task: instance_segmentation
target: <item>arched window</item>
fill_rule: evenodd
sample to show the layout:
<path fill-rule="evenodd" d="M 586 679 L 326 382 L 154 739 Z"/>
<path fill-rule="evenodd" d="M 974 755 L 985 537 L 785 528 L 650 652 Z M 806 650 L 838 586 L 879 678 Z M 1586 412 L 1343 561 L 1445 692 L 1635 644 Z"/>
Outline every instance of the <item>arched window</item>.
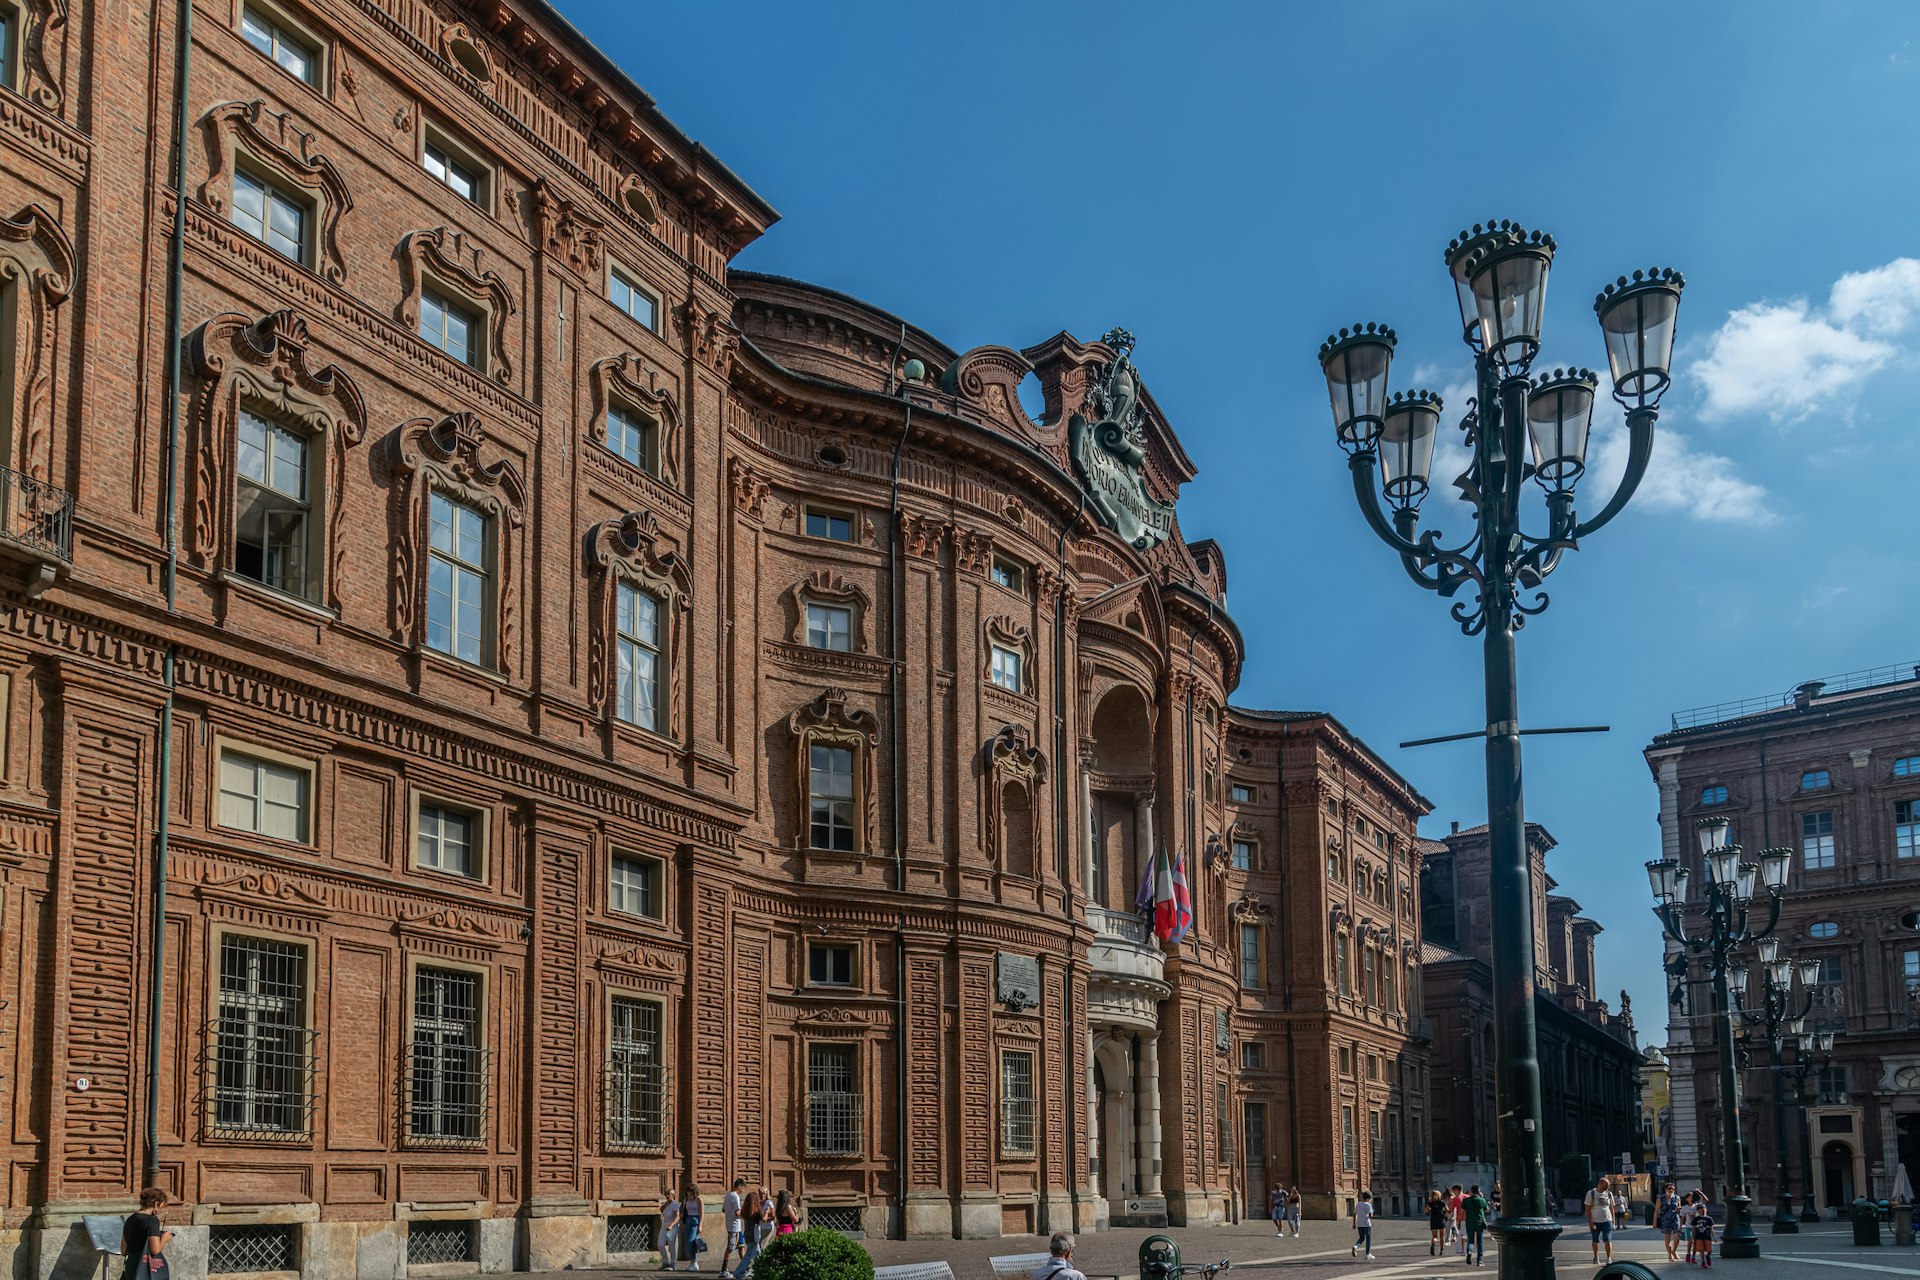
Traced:
<path fill-rule="evenodd" d="M 1025 786 L 1018 782 L 1009 782 L 1003 789 L 1001 799 L 1001 822 L 1000 845 L 1003 852 L 1003 867 L 1008 874 L 1031 877 L 1034 873 L 1033 825 L 1033 808 L 1030 794 Z"/>

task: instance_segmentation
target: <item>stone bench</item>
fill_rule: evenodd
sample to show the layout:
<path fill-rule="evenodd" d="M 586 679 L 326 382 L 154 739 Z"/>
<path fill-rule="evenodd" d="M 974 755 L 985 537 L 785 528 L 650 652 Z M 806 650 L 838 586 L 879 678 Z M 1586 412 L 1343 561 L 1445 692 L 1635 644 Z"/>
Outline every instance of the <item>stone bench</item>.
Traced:
<path fill-rule="evenodd" d="M 943 1261 L 901 1264 L 874 1268 L 875 1280 L 956 1280 L 949 1263 Z"/>

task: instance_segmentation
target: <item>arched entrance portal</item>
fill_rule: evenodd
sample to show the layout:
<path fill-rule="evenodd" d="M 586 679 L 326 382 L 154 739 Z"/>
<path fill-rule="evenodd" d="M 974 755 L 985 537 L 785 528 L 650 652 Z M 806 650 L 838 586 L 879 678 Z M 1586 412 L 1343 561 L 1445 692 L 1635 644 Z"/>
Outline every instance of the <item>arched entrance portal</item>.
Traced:
<path fill-rule="evenodd" d="M 1132 911 L 1142 870 L 1153 849 L 1152 807 L 1154 786 L 1152 732 L 1146 701 L 1138 690 L 1124 684 L 1106 692 L 1092 718 L 1092 741 L 1083 778 L 1083 794 L 1089 819 L 1086 876 L 1091 896 L 1098 905 L 1115 910 Z"/>
<path fill-rule="evenodd" d="M 1847 1143 L 1832 1140 L 1822 1148 L 1821 1165 L 1822 1186 L 1824 1203 L 1845 1213 L 1855 1196 L 1853 1172 L 1854 1152 Z"/>

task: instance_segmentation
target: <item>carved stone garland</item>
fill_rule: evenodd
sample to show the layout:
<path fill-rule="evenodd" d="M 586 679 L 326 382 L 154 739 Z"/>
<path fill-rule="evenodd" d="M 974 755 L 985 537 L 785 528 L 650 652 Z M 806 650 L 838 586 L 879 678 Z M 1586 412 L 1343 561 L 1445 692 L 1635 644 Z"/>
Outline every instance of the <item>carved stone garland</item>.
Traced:
<path fill-rule="evenodd" d="M 384 463 L 393 477 L 392 635 L 397 641 L 417 649 L 425 645 L 429 494 L 438 491 L 488 515 L 493 527 L 495 640 L 492 666 L 503 674 L 511 674 L 517 636 L 516 567 L 526 502 L 524 481 L 514 464 L 487 446 L 484 426 L 475 414 L 457 413 L 436 421 L 425 418 L 409 420 L 383 440 Z"/>
<path fill-rule="evenodd" d="M 1025 787 L 1031 812 L 1037 817 L 1039 812 L 1038 789 L 1047 779 L 1047 764 L 1043 754 L 1032 742 L 1028 731 L 1023 725 L 1007 724 L 987 740 L 983 748 L 986 822 L 985 828 L 990 854 L 1004 871 L 1007 851 L 999 846 L 1005 824 L 1004 798 L 1007 785 L 1016 784 Z M 1040 824 L 1035 821 L 1033 856 L 1038 867 L 1040 859 Z"/>
<path fill-rule="evenodd" d="M 871 598 L 865 590 L 841 577 L 829 568 L 814 571 L 784 594 L 790 610 L 789 641 L 795 644 L 806 644 L 806 608 L 809 603 L 837 604 L 846 605 L 852 614 L 852 643 L 854 652 L 866 653 L 871 651 L 867 624 L 871 609 Z"/>
<path fill-rule="evenodd" d="M 574 272 L 584 277 L 598 274 L 602 260 L 605 223 L 585 213 L 577 203 L 560 194 L 545 177 L 538 178 L 530 194 L 538 244 L 569 265 Z"/>
<path fill-rule="evenodd" d="M 325 278 L 337 284 L 345 281 L 345 263 L 338 241 L 339 221 L 354 203 L 339 170 L 328 157 L 310 150 L 317 136 L 298 127 L 292 114 L 271 111 L 261 99 L 250 102 L 229 101 L 214 106 L 198 121 L 207 155 L 208 173 L 196 194 L 198 200 L 224 218 L 231 218 L 231 173 L 234 153 L 240 150 L 270 169 L 274 176 L 313 193 L 317 199 L 316 267 Z"/>
<path fill-rule="evenodd" d="M 651 511 L 633 511 L 617 520 L 602 521 L 586 534 L 585 556 L 595 621 L 590 630 L 588 680 L 590 704 L 608 721 L 617 713 L 617 691 L 614 681 L 618 586 L 625 581 L 645 591 L 658 600 L 666 633 L 663 647 L 666 712 L 662 736 L 684 740 L 682 661 L 693 580 L 687 560 L 663 541 L 657 522 Z"/>
<path fill-rule="evenodd" d="M 428 275 L 436 276 L 488 312 L 483 325 L 489 353 L 488 375 L 503 385 L 512 383 L 513 369 L 506 342 L 506 319 L 515 313 L 514 297 L 499 273 L 478 267 L 478 248 L 467 248 L 461 233 L 443 226 L 410 232 L 401 240 L 397 255 L 400 266 L 402 296 L 395 315 L 409 331 L 417 333 L 422 292 Z"/>
<path fill-rule="evenodd" d="M 798 820 L 794 846 L 806 850 L 810 836 L 809 775 L 809 748 L 816 745 L 846 747 L 854 752 L 858 794 L 856 801 L 859 818 L 855 852 L 869 853 L 877 850 L 877 749 L 879 721 L 872 712 L 847 707 L 847 690 L 830 686 L 809 704 L 791 713 L 788 724 L 796 740 L 796 792 Z"/>
<path fill-rule="evenodd" d="M 623 353 L 594 362 L 589 371 L 593 415 L 588 428 L 589 436 L 604 446 L 607 441 L 607 413 L 616 400 L 626 401 L 654 419 L 658 426 L 657 453 L 658 476 L 676 488 L 680 482 L 678 397 L 672 380 L 632 353 Z"/>
<path fill-rule="evenodd" d="M 12 218 L 0 219 L 0 279 L 15 283 L 18 308 L 13 356 L 15 389 L 14 420 L 21 428 L 15 432 L 14 455 L 0 461 L 21 468 L 36 480 L 47 480 L 51 464 L 54 327 L 53 311 L 70 296 L 78 266 L 72 244 L 51 213 L 39 204 L 30 203 Z"/>
<path fill-rule="evenodd" d="M 988 640 L 986 661 L 982 673 L 990 681 L 992 676 L 992 646 L 996 641 L 1003 647 L 1012 649 L 1020 654 L 1020 693 L 1031 696 L 1034 688 L 1031 634 L 1028 628 L 1014 624 L 1010 619 L 998 614 L 988 616 L 982 627 Z"/>
<path fill-rule="evenodd" d="M 237 427 L 240 412 L 248 407 L 318 443 L 326 470 L 310 469 L 310 486 L 324 474 L 324 490 L 315 504 L 325 521 L 327 546 L 324 600 L 331 609 L 341 610 L 346 559 L 342 528 L 347 478 L 346 451 L 362 442 L 367 428 L 366 407 L 355 382 L 335 364 L 311 368 L 306 321 L 291 310 L 279 310 L 256 320 L 239 313 L 216 314 L 188 336 L 186 366 L 201 382 L 189 424 L 190 452 L 196 458 L 188 560 L 208 572 L 224 565 L 231 556 L 236 530 Z"/>

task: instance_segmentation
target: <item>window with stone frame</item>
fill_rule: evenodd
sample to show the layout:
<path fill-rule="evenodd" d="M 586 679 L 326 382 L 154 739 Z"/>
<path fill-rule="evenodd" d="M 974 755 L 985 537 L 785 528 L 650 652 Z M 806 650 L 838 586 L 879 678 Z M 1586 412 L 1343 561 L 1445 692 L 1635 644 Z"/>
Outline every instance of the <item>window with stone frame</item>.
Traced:
<path fill-rule="evenodd" d="M 453 140 L 451 136 L 436 126 L 427 125 L 422 134 L 420 162 L 425 172 L 456 195 L 484 210 L 491 208 L 492 169 L 473 150 Z"/>
<path fill-rule="evenodd" d="M 1265 1070 L 1264 1044 L 1258 1041 L 1249 1040 L 1241 1042 L 1241 1066 L 1244 1071 L 1254 1071 Z"/>
<path fill-rule="evenodd" d="M 407 1102 L 406 1129 L 410 1142 L 423 1145 L 472 1145 L 485 1141 L 489 1058 L 482 1036 L 482 979 L 472 972 L 422 965 L 415 971 L 406 1092 Z"/>
<path fill-rule="evenodd" d="M 220 940 L 217 1010 L 212 1057 L 211 1127 L 216 1138 L 300 1139 L 310 1135 L 314 1060 L 308 1005 L 308 947 L 302 944 L 226 933 Z"/>
<path fill-rule="evenodd" d="M 1800 814 L 1803 868 L 1809 870 L 1833 869 L 1837 864 L 1834 830 L 1834 819 L 1831 810 Z"/>
<path fill-rule="evenodd" d="M 218 826 L 300 844 L 311 843 L 312 764 L 283 757 L 254 754 L 242 749 L 222 746 L 218 753 L 219 789 Z"/>
<path fill-rule="evenodd" d="M 1001 1149 L 1003 1154 L 1013 1156 L 1031 1156 L 1036 1150 L 1036 1101 L 1034 1055 L 1030 1050 L 1003 1050 L 1001 1054 Z"/>
<path fill-rule="evenodd" d="M 805 1141 L 807 1154 L 817 1156 L 857 1156 L 861 1149 L 861 1116 L 863 1100 L 859 1082 L 859 1045 L 851 1043 L 813 1041 L 806 1045 Z"/>
<path fill-rule="evenodd" d="M 851 944 L 809 940 L 807 946 L 808 986 L 850 988 L 858 984 L 857 948 Z"/>
<path fill-rule="evenodd" d="M 1382 1113 L 1377 1110 L 1369 1110 L 1370 1161 L 1370 1169 L 1378 1172 L 1385 1170 Z"/>
<path fill-rule="evenodd" d="M 808 601 L 806 605 L 806 644 L 810 648 L 841 652 L 851 652 L 853 644 L 853 606 L 828 604 Z"/>
<path fill-rule="evenodd" d="M 667 1105 L 667 1065 L 664 1049 L 662 1008 L 658 1002 L 616 995 L 610 999 L 606 1093 L 607 1141 L 614 1148 L 650 1150 L 664 1148 Z"/>
<path fill-rule="evenodd" d="M 608 867 L 608 909 L 616 913 L 657 920 L 664 917 L 664 864 L 661 859 L 617 852 L 610 855 Z"/>
<path fill-rule="evenodd" d="M 322 87 L 322 51 L 319 41 L 290 23 L 283 14 L 255 3 L 246 3 L 241 6 L 239 33 L 244 41 L 288 74 L 312 87 Z"/>
<path fill-rule="evenodd" d="M 808 788 L 810 848 L 843 852 L 855 851 L 857 836 L 855 750 L 849 746 L 813 745 L 809 747 Z"/>
<path fill-rule="evenodd" d="M 1899 757 L 1892 763 L 1891 776 L 1897 778 L 1920 777 L 1920 755 Z"/>
<path fill-rule="evenodd" d="M 205 111 L 196 122 L 208 162 L 206 177 L 193 194 L 203 204 L 273 252 L 338 284 L 345 283 L 346 265 L 339 243 L 339 222 L 353 201 L 341 173 L 323 153 L 314 154 L 299 139 L 309 136 L 294 113 L 272 110 L 265 100 L 219 102 Z M 415 320 L 409 311 L 404 322 L 411 328 Z"/>
<path fill-rule="evenodd" d="M 1253 842 L 1243 838 L 1235 838 L 1231 842 L 1233 869 L 1240 871 L 1253 871 L 1257 861 Z"/>
<path fill-rule="evenodd" d="M 1264 987 L 1264 962 L 1261 925 L 1251 922 L 1241 922 L 1238 930 L 1240 985 L 1245 989 L 1256 990 Z"/>
<path fill-rule="evenodd" d="M 608 276 L 608 298 L 616 308 L 650 331 L 657 331 L 660 306 L 659 295 L 639 282 L 636 274 L 610 262 Z"/>
<path fill-rule="evenodd" d="M 1920 800 L 1897 800 L 1894 805 L 1894 828 L 1896 857 L 1903 859 L 1920 856 Z"/>
<path fill-rule="evenodd" d="M 662 602 L 653 594 L 624 580 L 616 585 L 616 629 L 615 715 L 622 721 L 658 733 L 661 729 L 660 675 L 665 666 L 662 630 Z"/>
<path fill-rule="evenodd" d="M 1026 572 L 1024 566 L 1008 558 L 996 555 L 992 559 L 990 572 L 991 580 L 997 585 L 1013 592 L 1024 595 L 1026 590 Z"/>
<path fill-rule="evenodd" d="M 650 474 L 658 473 L 658 457 L 659 423 L 651 414 L 619 401 L 611 401 L 605 412 L 606 442 L 608 449 L 630 465 Z"/>
<path fill-rule="evenodd" d="M 284 257 L 303 266 L 311 266 L 313 214 L 311 203 L 303 196 L 250 168 L 236 167 L 233 176 L 230 222 Z"/>
<path fill-rule="evenodd" d="M 313 480 L 317 472 L 316 442 L 309 433 L 296 430 L 244 406 L 237 416 L 234 573 L 304 600 L 317 597 L 320 586 L 320 538 L 322 523 L 314 503 Z"/>
<path fill-rule="evenodd" d="M 1350 998 L 1352 994 L 1351 984 L 1350 941 L 1349 934 L 1341 930 L 1334 935 L 1334 963 L 1337 994 L 1343 998 Z"/>
<path fill-rule="evenodd" d="M 688 563 L 650 511 L 637 511 L 593 526 L 587 537 L 587 565 L 595 623 L 589 634 L 588 696 L 615 727 L 628 726 L 679 741 L 685 732 L 685 713 L 680 692 L 692 579 Z"/>
<path fill-rule="evenodd" d="M 1357 1166 L 1357 1140 L 1354 1109 L 1351 1105 L 1342 1105 L 1341 1112 L 1342 1171 L 1354 1171 Z"/>
<path fill-rule="evenodd" d="M 847 691 L 832 687 L 788 718 L 795 739 L 799 814 L 803 826 L 796 842 L 799 847 L 834 853 L 861 853 L 871 851 L 875 838 L 874 756 L 878 739 L 878 719 L 872 712 L 847 707 Z"/>
<path fill-rule="evenodd" d="M 477 508 L 436 490 L 428 498 L 428 566 L 426 647 L 469 663 L 482 666 L 489 661 L 492 638 L 491 615 L 495 607 L 492 566 L 492 534 L 488 518 Z"/>
<path fill-rule="evenodd" d="M 1848 1070 L 1845 1064 L 1832 1064 L 1818 1071 L 1816 1089 L 1817 1105 L 1846 1105 L 1849 1100 Z"/>
<path fill-rule="evenodd" d="M 1361 989 L 1363 1000 L 1367 1006 L 1372 1007 L 1379 1003 L 1376 970 L 1376 952 L 1372 946 L 1363 944 L 1361 949 L 1362 969 L 1362 984 Z"/>
<path fill-rule="evenodd" d="M 984 629 L 988 655 L 985 674 L 993 685 L 1013 693 L 1024 695 L 1031 691 L 1031 674 L 1028 668 L 1031 650 L 1029 629 L 998 614 L 985 619 Z"/>
<path fill-rule="evenodd" d="M 485 820 L 481 811 L 429 798 L 417 798 L 415 833 L 415 866 L 468 878 L 478 878 L 481 874 Z"/>
<path fill-rule="evenodd" d="M 416 332 L 422 341 L 495 383 L 510 385 L 515 375 L 514 357 L 508 346 L 508 322 L 516 310 L 515 295 L 499 272 L 480 267 L 480 251 L 457 230 L 442 226 L 405 234 L 394 256 L 399 264 L 401 300 L 398 310 L 400 321 Z"/>
<path fill-rule="evenodd" d="M 419 307 L 418 333 L 424 340 L 460 363 L 477 366 L 480 359 L 483 321 L 478 309 L 464 303 L 443 290 L 429 286 L 422 290 Z"/>

